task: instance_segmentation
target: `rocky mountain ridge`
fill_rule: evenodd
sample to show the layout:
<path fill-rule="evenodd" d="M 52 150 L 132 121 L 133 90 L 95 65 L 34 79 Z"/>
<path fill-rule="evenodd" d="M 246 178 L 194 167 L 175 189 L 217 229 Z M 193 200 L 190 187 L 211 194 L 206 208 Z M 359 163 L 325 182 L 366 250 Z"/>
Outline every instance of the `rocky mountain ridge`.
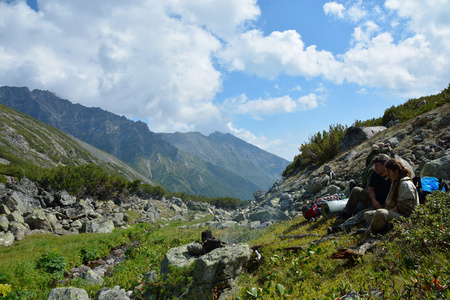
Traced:
<path fill-rule="evenodd" d="M 110 154 L 100 150 L 69 135 L 53 127 L 38 121 L 31 117 L 0 104 L 0 163 L 4 165 L 21 161 L 47 168 L 63 165 L 74 165 L 76 166 L 89 163 L 94 163 L 113 173 L 117 173 L 129 180 L 139 179 L 146 183 L 153 184 L 153 182 L 122 161 Z"/>
<path fill-rule="evenodd" d="M 185 143 L 191 138 L 200 136 L 194 134 L 182 143 L 182 147 L 177 148 L 173 139 L 179 135 L 161 135 L 150 131 L 145 123 L 132 121 L 98 108 L 88 108 L 59 98 L 51 92 L 36 90 L 30 92 L 28 88 L 6 87 L 0 87 L 0 103 L 29 115 L 43 122 L 53 126 L 87 143 L 111 154 L 127 163 L 148 178 L 162 184 L 167 190 L 175 192 L 185 192 L 196 195 L 215 196 L 229 196 L 246 200 L 251 199 L 253 191 L 260 189 L 268 188 L 279 176 L 289 162 L 255 147 L 248 151 L 248 144 L 236 138 L 225 135 L 215 135 L 211 137 L 201 137 L 202 143 L 215 151 L 209 154 L 194 151 L 194 145 Z M 233 151 L 222 151 L 223 140 L 228 140 Z M 261 156 L 264 160 L 253 159 Z M 220 137 L 224 139 L 217 144 Z M 225 168 L 223 161 L 228 162 Z M 267 165 L 268 159 L 272 164 Z"/>

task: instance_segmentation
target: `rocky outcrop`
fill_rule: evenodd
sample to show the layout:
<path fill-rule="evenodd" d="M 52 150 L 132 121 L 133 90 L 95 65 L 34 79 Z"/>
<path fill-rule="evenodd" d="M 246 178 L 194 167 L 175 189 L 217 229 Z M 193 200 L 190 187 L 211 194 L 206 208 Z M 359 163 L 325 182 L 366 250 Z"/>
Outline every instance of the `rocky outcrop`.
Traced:
<path fill-rule="evenodd" d="M 339 152 L 345 151 L 373 137 L 377 133 L 386 129 L 386 127 L 382 126 L 364 127 L 352 126 L 347 129 L 346 133 L 341 142 L 339 146 Z"/>
<path fill-rule="evenodd" d="M 299 215 L 303 204 L 308 201 L 328 194 L 343 193 L 349 195 L 349 182 L 353 180 L 362 187 L 366 186 L 367 178 L 371 171 L 370 160 L 376 153 L 383 153 L 394 156 L 402 161 L 407 168 L 414 174 L 422 176 L 431 176 L 438 177 L 450 181 L 450 103 L 439 108 L 417 117 L 407 122 L 394 125 L 380 131 L 371 137 L 365 134 L 365 141 L 358 140 L 355 144 L 344 142 L 351 149 L 344 151 L 326 164 L 315 168 L 310 168 L 278 181 L 266 192 L 259 191 L 255 193 L 255 199 L 260 207 L 269 206 L 285 212 L 292 217 Z M 352 131 L 360 131 L 356 135 L 369 132 L 375 134 L 374 128 L 364 129 L 353 128 Z"/>
<path fill-rule="evenodd" d="M 56 288 L 51 291 L 47 299 L 48 300 L 89 300 L 89 297 L 87 293 L 84 289 L 82 289 L 71 287 L 64 287 L 62 288 Z"/>
<path fill-rule="evenodd" d="M 179 247 L 170 249 L 166 254 L 161 264 L 160 274 L 164 276 L 170 273 L 172 267 L 188 267 L 192 266 L 192 272 L 187 276 L 192 276 L 193 280 L 192 286 L 189 288 L 188 299 L 212 299 L 212 293 L 215 289 L 218 295 L 222 295 L 221 299 L 225 299 L 224 296 L 232 290 L 238 277 L 251 255 L 250 248 L 247 244 L 238 244 L 236 245 L 223 247 L 215 249 L 210 252 L 203 255 L 195 255 L 190 253 L 187 244 Z"/>

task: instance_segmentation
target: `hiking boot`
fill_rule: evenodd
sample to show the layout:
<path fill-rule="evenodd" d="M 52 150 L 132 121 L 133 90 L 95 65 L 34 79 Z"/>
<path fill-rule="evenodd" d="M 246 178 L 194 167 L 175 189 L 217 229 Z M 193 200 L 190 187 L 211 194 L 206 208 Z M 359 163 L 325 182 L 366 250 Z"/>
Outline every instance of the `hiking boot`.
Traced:
<path fill-rule="evenodd" d="M 334 227 L 327 227 L 327 233 L 330 234 L 334 234 L 339 232 L 343 230 L 341 228 L 337 226 L 332 226 Z"/>
<path fill-rule="evenodd" d="M 344 212 L 343 214 L 338 215 L 338 216 L 337 220 L 340 221 L 345 221 L 351 217 L 352 217 L 352 215 L 347 213 L 348 212 Z"/>

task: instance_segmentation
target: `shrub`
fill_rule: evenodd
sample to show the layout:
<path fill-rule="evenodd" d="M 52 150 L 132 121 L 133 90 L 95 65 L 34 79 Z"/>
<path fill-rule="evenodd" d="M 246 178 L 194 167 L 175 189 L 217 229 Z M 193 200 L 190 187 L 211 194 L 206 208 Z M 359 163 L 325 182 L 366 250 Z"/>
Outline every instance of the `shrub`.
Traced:
<path fill-rule="evenodd" d="M 90 261 L 93 261 L 98 259 L 101 258 L 102 253 L 101 252 L 101 251 L 97 246 L 93 245 L 89 245 L 80 249 L 82 262 L 86 264 Z"/>
<path fill-rule="evenodd" d="M 48 273 L 52 274 L 59 278 L 63 276 L 66 269 L 66 260 L 64 256 L 54 251 L 49 250 L 51 251 L 48 251 L 42 255 L 40 257 L 37 261 L 37 268 L 41 269 Z"/>
<path fill-rule="evenodd" d="M 310 165 L 317 165 L 322 164 L 330 160 L 338 154 L 339 146 L 347 130 L 347 126 L 338 124 L 334 125 L 330 125 L 328 131 L 319 132 L 310 137 L 308 142 L 302 143 L 299 149 L 300 153 L 294 158 L 294 162 L 289 165 L 282 174 L 283 176 L 287 176 L 293 173 L 297 169 L 302 169 Z"/>

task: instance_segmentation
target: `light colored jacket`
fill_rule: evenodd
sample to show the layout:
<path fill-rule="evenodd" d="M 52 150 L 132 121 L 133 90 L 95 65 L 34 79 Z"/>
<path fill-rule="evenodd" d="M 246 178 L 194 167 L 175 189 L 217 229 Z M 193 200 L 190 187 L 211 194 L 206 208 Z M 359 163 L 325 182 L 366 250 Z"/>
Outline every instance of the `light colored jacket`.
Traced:
<path fill-rule="evenodd" d="M 387 197 L 386 202 L 386 209 L 391 210 L 396 206 L 398 207 L 399 213 L 405 216 L 410 216 L 412 213 L 415 207 L 419 205 L 419 198 L 417 190 L 415 186 L 411 180 L 407 177 L 400 178 L 398 193 L 398 198 L 396 202 L 392 201 L 391 196 L 392 191 L 393 187 L 393 183 L 391 184 L 391 188 Z"/>

